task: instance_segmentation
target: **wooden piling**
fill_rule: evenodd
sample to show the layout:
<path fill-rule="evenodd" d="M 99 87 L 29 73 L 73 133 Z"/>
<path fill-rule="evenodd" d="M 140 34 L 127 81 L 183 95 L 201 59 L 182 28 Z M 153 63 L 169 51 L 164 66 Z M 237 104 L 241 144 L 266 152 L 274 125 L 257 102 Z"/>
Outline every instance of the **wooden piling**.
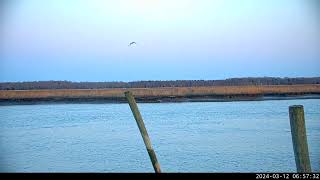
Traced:
<path fill-rule="evenodd" d="M 297 171 L 299 173 L 307 173 L 311 172 L 311 168 L 309 156 L 307 139 L 306 132 L 304 113 L 304 109 L 302 105 L 295 105 L 289 107 L 289 113 L 291 129 L 292 139 L 294 152 Z"/>
<path fill-rule="evenodd" d="M 140 113 L 137 105 L 133 95 L 130 91 L 124 92 L 127 99 L 132 112 L 136 121 L 141 134 L 146 147 L 148 153 L 150 158 L 155 172 L 157 173 L 161 173 L 160 165 L 157 159 L 155 152 L 152 147 L 150 139 L 143 121 L 142 117 Z"/>

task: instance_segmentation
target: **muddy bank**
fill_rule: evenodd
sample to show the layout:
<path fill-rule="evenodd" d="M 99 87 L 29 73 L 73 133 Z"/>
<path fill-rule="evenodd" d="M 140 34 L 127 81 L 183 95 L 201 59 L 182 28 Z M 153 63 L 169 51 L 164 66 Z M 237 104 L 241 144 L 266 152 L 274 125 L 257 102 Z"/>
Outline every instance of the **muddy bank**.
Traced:
<path fill-rule="evenodd" d="M 235 95 L 203 96 L 178 97 L 136 97 L 136 101 L 139 103 L 169 103 L 192 102 L 222 102 L 243 101 L 255 101 L 276 100 L 280 100 L 303 99 L 320 99 L 320 94 L 311 94 L 295 95 L 285 94 L 279 95 Z M 44 104 L 82 104 L 80 103 L 88 104 L 92 104 L 115 103 L 128 103 L 124 97 L 104 98 L 59 98 L 55 98 L 38 98 L 16 99 L 0 99 L 0 105 L 21 105 Z"/>

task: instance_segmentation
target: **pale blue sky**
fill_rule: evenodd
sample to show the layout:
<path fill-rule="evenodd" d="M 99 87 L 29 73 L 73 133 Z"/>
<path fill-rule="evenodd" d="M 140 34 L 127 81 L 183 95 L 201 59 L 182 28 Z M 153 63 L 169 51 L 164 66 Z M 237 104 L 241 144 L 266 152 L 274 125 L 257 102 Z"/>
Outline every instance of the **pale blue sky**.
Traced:
<path fill-rule="evenodd" d="M 1 30 L 0 81 L 29 81 L 52 80 L 89 81 L 120 81 L 153 80 L 200 79 L 221 79 L 233 77 L 243 77 L 272 76 L 283 77 L 320 76 L 320 28 L 319 4 L 312 0 L 249 0 L 243 1 L 231 0 L 83 0 L 15 0 L 3 5 L 5 10 Z M 127 47 L 131 41 L 137 41 L 137 47 Z"/>

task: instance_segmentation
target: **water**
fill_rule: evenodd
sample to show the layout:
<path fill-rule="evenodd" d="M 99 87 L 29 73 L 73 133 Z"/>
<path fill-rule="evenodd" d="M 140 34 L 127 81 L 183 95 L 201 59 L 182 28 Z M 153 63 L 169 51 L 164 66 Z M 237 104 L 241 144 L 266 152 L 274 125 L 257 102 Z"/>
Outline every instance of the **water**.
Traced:
<path fill-rule="evenodd" d="M 320 172 L 320 99 L 309 99 L 307 100 L 295 100 L 240 102 L 170 103 L 148 104 L 139 104 L 140 109 L 163 172 L 296 172 L 288 114 L 288 106 L 296 104 L 304 105 L 305 111 L 310 157 L 313 171 Z M 153 172 L 152 166 L 135 121 L 127 104 L 48 104 L 38 105 L 0 106 L 0 172 Z"/>

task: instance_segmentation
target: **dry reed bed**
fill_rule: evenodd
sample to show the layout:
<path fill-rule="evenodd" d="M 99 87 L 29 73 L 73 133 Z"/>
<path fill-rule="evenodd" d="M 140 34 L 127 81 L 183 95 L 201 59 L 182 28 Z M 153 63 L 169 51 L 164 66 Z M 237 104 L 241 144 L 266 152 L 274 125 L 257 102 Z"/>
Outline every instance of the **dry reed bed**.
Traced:
<path fill-rule="evenodd" d="M 320 94 L 320 85 L 274 85 L 270 86 L 224 86 L 202 87 L 193 87 L 151 88 L 132 88 L 128 89 L 124 88 L 114 89 L 74 89 L 52 90 L 4 90 L 0 91 L 0 99 L 12 99 L 55 98 L 111 98 L 124 97 L 124 92 L 130 90 L 137 97 L 165 97 L 176 96 L 180 97 L 197 96 L 232 95 L 260 95 L 295 94 L 306 94 L 315 93 Z"/>

